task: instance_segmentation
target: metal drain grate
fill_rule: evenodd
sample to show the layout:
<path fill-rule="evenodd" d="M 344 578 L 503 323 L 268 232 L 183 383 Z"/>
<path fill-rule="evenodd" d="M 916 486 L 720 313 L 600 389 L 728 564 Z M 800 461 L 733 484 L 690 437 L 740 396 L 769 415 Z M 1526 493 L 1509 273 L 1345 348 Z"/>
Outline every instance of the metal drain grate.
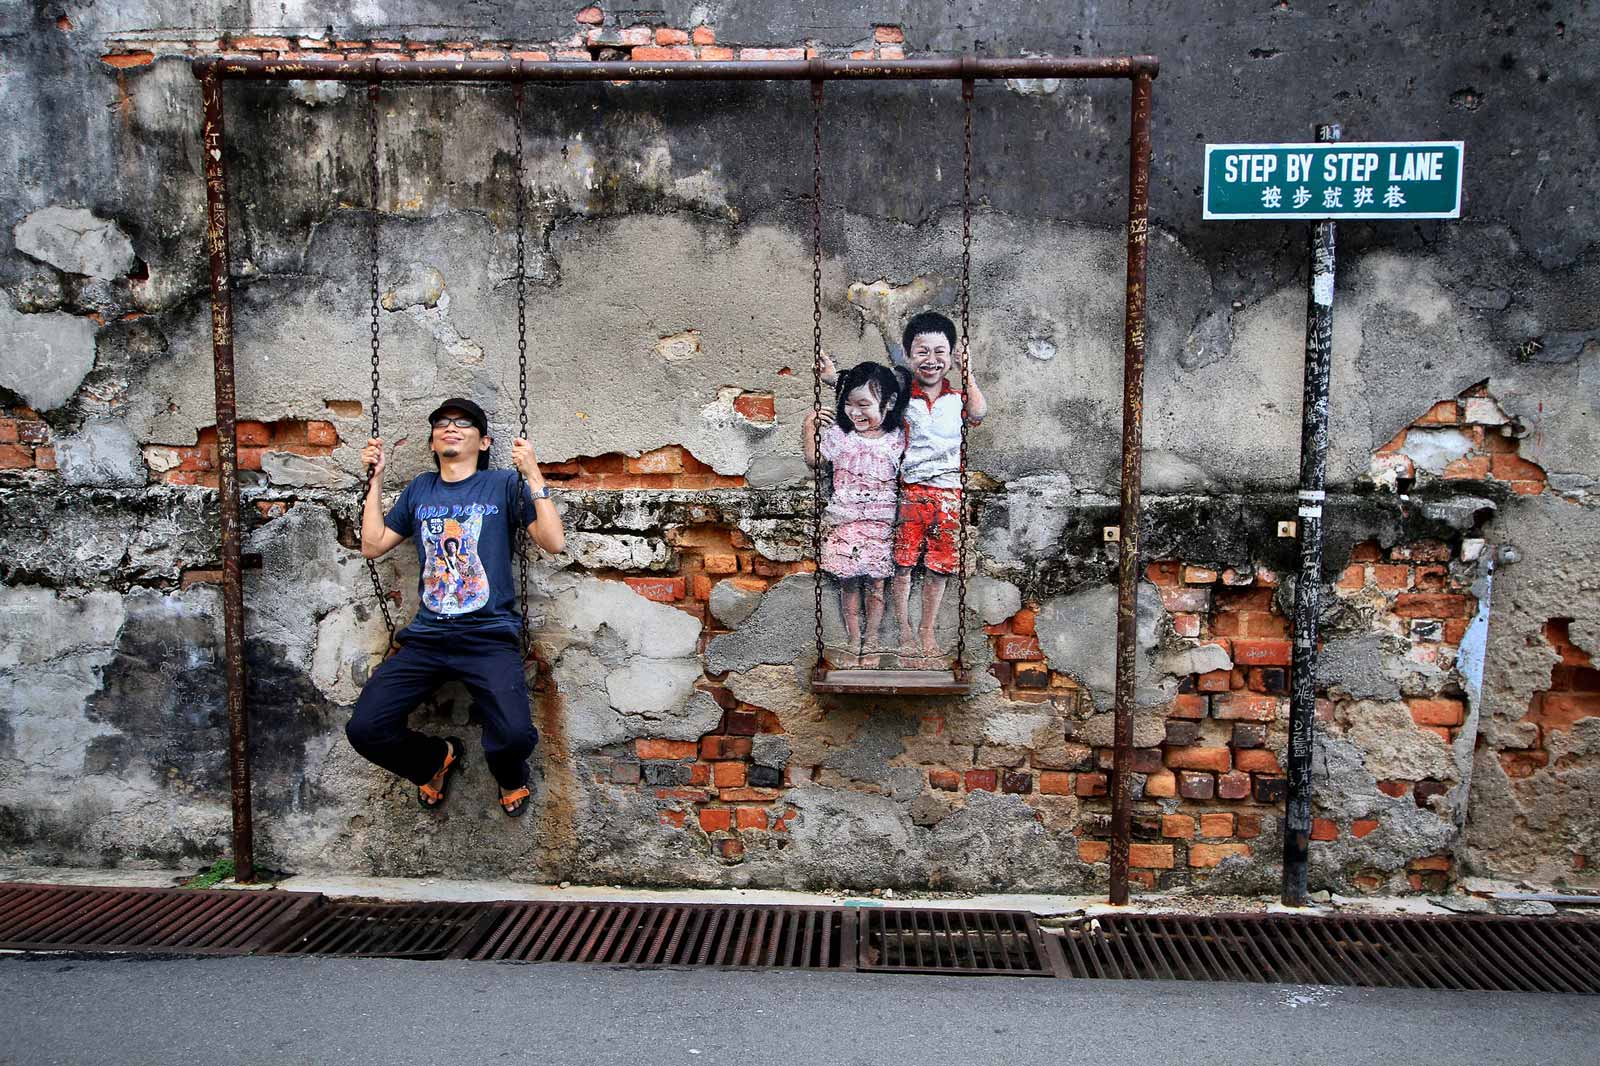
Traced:
<path fill-rule="evenodd" d="M 1061 938 L 1068 977 L 1093 978 L 1305 983 L 1456 990 L 1485 990 L 1600 994 L 1600 922 L 1569 918 L 1521 918 L 1480 916 L 1365 918 L 1356 917 L 1104 915 L 1070 929 Z"/>
<path fill-rule="evenodd" d="M 268 891 L 141 889 L 16 884 L 0 886 L 0 948 L 19 950 L 83 950 L 150 951 L 192 954 L 245 954 L 283 925 L 294 922 L 322 898 L 317 895 Z"/>
<path fill-rule="evenodd" d="M 853 969 L 843 945 L 849 942 L 845 924 L 854 916 L 839 908 L 815 908 L 599 903 L 520 903 L 500 906 L 501 917 L 469 958 L 551 962 L 585 962 L 640 967 L 677 966 Z"/>
<path fill-rule="evenodd" d="M 877 972 L 982 975 L 1053 976 L 1052 961 L 1034 917 L 1026 912 L 941 909 L 863 908 L 859 920 L 859 970 Z"/>
<path fill-rule="evenodd" d="M 317 955 L 425 959 L 446 958 L 478 941 L 496 916 L 494 907 L 470 903 L 387 904 L 327 903 L 294 927 L 261 948 L 261 954 Z"/>

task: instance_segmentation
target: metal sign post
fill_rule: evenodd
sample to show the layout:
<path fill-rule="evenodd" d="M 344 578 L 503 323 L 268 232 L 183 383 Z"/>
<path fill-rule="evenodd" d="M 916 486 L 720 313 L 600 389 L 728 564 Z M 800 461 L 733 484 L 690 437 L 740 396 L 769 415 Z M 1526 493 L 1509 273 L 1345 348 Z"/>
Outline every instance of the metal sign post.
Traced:
<path fill-rule="evenodd" d="M 1464 147 L 1461 142 L 1340 143 L 1340 125 L 1317 125 L 1314 144 L 1206 145 L 1204 205 L 1205 219 L 1306 219 L 1314 222 L 1311 232 L 1298 507 L 1299 564 L 1293 617 L 1292 689 L 1289 725 L 1282 884 L 1284 904 L 1303 907 L 1308 901 L 1308 861 L 1312 817 L 1311 768 L 1315 730 L 1317 634 L 1322 578 L 1323 525 L 1332 347 L 1336 219 L 1457 218 L 1460 214 Z"/>

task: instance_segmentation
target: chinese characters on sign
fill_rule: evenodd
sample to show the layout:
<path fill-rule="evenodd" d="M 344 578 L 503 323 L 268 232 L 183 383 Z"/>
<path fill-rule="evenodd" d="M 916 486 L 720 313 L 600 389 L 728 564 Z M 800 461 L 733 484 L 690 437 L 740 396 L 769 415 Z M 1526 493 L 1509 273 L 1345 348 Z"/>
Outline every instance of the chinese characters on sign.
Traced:
<path fill-rule="evenodd" d="M 1340 219 L 1455 218 L 1460 216 L 1463 142 L 1367 143 L 1334 143 L 1206 146 L 1204 217 L 1210 219 Z"/>

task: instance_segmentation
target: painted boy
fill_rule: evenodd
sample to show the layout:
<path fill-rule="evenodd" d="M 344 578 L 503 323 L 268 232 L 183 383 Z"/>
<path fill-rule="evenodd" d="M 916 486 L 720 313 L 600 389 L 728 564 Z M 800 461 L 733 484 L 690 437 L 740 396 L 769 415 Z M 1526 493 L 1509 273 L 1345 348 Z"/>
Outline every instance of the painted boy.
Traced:
<path fill-rule="evenodd" d="M 949 576 L 956 573 L 960 564 L 962 492 L 960 449 L 963 420 L 975 427 L 987 414 L 987 403 L 968 365 L 962 390 L 947 383 L 957 343 L 956 327 L 947 316 L 929 310 L 913 317 L 902 332 L 903 357 L 913 379 L 910 401 L 905 416 L 909 442 L 901 468 L 901 496 L 895 548 L 896 573 L 892 589 L 899 617 L 903 650 L 934 659 L 941 654 L 934 637 L 935 624 Z M 926 571 L 921 587 L 919 623 L 914 631 L 910 615 L 911 573 L 920 561 Z"/>

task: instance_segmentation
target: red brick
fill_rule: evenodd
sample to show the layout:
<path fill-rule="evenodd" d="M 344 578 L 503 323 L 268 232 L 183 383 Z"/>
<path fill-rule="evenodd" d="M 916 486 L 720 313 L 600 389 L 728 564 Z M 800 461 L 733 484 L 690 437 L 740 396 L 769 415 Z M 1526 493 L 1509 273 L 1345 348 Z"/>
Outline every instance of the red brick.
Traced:
<path fill-rule="evenodd" d="M 693 43 L 697 45 L 710 45 L 715 43 L 716 37 L 714 30 L 710 27 L 701 25 L 694 28 L 691 35 Z"/>
<path fill-rule="evenodd" d="M 1236 768 L 1243 771 L 1276 775 L 1283 773 L 1277 758 L 1273 752 L 1265 749 L 1235 749 L 1234 754 L 1234 763 Z"/>
<path fill-rule="evenodd" d="M 1003 792 L 1011 794 L 1028 795 L 1033 791 L 1033 774 L 1025 771 L 1005 771 L 1001 778 L 1001 787 Z"/>
<path fill-rule="evenodd" d="M 1379 545 L 1374 541 L 1365 541 L 1357 544 L 1352 548 L 1350 558 L 1352 562 L 1374 562 L 1382 559 L 1382 551 Z"/>
<path fill-rule="evenodd" d="M 699 745 L 693 741 L 662 740 L 652 739 L 638 739 L 635 743 L 637 757 L 643 760 L 686 760 L 695 758 L 699 752 Z"/>
<path fill-rule="evenodd" d="M 987 770 L 973 769 L 965 772 L 964 778 L 967 791 L 986 791 L 995 792 L 997 784 L 997 772 L 991 769 Z"/>
<path fill-rule="evenodd" d="M 1130 866 L 1151 869 L 1171 869 L 1175 866 L 1174 854 L 1172 845 L 1164 845 L 1134 843 L 1130 845 L 1129 862 Z"/>
<path fill-rule="evenodd" d="M 1033 636 L 1037 633 L 1035 629 L 1037 612 L 1034 608 L 1024 607 L 1017 612 L 1011 619 L 1011 632 L 1018 635 L 1027 636 Z"/>
<path fill-rule="evenodd" d="M 730 574 L 737 573 L 739 561 L 737 554 L 715 553 L 708 553 L 703 556 L 703 563 L 705 571 L 710 574 Z"/>
<path fill-rule="evenodd" d="M 1410 566 L 1402 564 L 1374 564 L 1371 569 L 1375 581 L 1379 588 L 1389 591 L 1404 590 L 1410 588 L 1411 582 Z"/>
<path fill-rule="evenodd" d="M 1217 694 L 1212 700 L 1212 713 L 1217 719 L 1271 722 L 1277 718 L 1278 699 L 1272 696 L 1258 695 L 1240 691 Z"/>
<path fill-rule="evenodd" d="M 1197 587 L 1161 587 L 1159 591 L 1164 605 L 1170 613 L 1205 613 L 1209 611 L 1211 602 L 1211 594 L 1209 588 Z"/>
<path fill-rule="evenodd" d="M 1211 800 L 1215 794 L 1215 778 L 1209 773 L 1190 771 L 1182 771 L 1178 776 L 1178 791 L 1181 798 L 1199 800 Z"/>
<path fill-rule="evenodd" d="M 1536 722 L 1545 730 L 1570 731 L 1578 721 L 1587 718 L 1600 717 L 1600 693 L 1586 692 L 1546 692 L 1539 696 L 1533 708 L 1525 719 Z"/>
<path fill-rule="evenodd" d="M 1078 858 L 1080 862 L 1089 863 L 1107 862 L 1109 857 L 1109 843 L 1105 841 L 1080 839 L 1077 846 Z"/>
<path fill-rule="evenodd" d="M 306 439 L 308 444 L 326 447 L 338 446 L 340 440 L 336 427 L 331 423 L 324 421 L 309 421 L 306 426 Z"/>
<path fill-rule="evenodd" d="M 874 42 L 881 44 L 903 44 L 905 40 L 904 31 L 899 25 L 893 25 L 880 24 L 874 26 Z"/>
<path fill-rule="evenodd" d="M 1205 718 L 1210 708 L 1210 699 L 1207 695 L 1184 693 L 1175 697 L 1171 708 L 1168 712 L 1168 718 L 1188 720 L 1200 720 Z"/>
<path fill-rule="evenodd" d="M 700 601 L 708 601 L 712 590 L 712 579 L 703 573 L 696 573 L 688 576 L 687 594 L 690 598 Z"/>
<path fill-rule="evenodd" d="M 1008 661 L 1038 661 L 1044 658 L 1040 645 L 1036 637 L 1013 635 L 1001 636 L 996 642 L 996 654 L 1000 659 Z"/>
<path fill-rule="evenodd" d="M 136 51 L 132 52 L 109 53 L 102 56 L 100 61 L 115 68 L 124 69 L 148 65 L 153 63 L 155 57 L 152 52 L 144 51 Z"/>
<path fill-rule="evenodd" d="M 1448 855 L 1440 854 L 1413 859 L 1407 863 L 1407 870 L 1432 871 L 1440 871 L 1447 872 L 1451 866 L 1451 860 Z"/>
<path fill-rule="evenodd" d="M 685 30 L 672 28 L 657 28 L 654 33 L 655 44 L 664 46 L 689 44 L 690 40 L 689 35 Z"/>
<path fill-rule="evenodd" d="M 602 10 L 599 6 L 589 6 L 579 11 L 575 16 L 575 21 L 581 24 L 592 25 L 598 25 L 602 23 L 604 18 Z"/>
<path fill-rule="evenodd" d="M 1378 828 L 1380 824 L 1377 819 L 1355 819 L 1351 825 L 1351 831 L 1353 836 L 1360 838 L 1367 836 Z"/>
<path fill-rule="evenodd" d="M 1460 479 L 1483 480 L 1488 478 L 1491 465 L 1491 457 L 1487 455 L 1469 455 L 1455 460 L 1446 465 L 1443 471 L 1443 477 L 1450 479 Z"/>
<path fill-rule="evenodd" d="M 1107 795 L 1108 784 L 1106 774 L 1095 772 L 1084 772 L 1077 774 L 1074 789 L 1076 795 L 1080 797 L 1094 797 Z"/>
<path fill-rule="evenodd" d="M 20 440 L 18 423 L 15 419 L 0 417 L 0 443 L 16 443 Z"/>
<path fill-rule="evenodd" d="M 1243 630 L 1242 635 L 1254 638 L 1267 638 L 1286 639 L 1290 636 L 1291 628 L 1289 619 L 1267 612 L 1248 612 L 1240 615 Z"/>
<path fill-rule="evenodd" d="M 714 841 L 715 849 L 719 857 L 728 860 L 737 860 L 741 859 L 745 851 L 743 843 L 735 838 L 724 838 Z"/>
<path fill-rule="evenodd" d="M 1039 793 L 1050 795 L 1072 795 L 1073 787 L 1072 774 L 1061 771 L 1042 771 L 1039 776 Z"/>
<path fill-rule="evenodd" d="M 1161 835 L 1166 838 L 1183 839 L 1193 839 L 1196 832 L 1195 819 L 1186 815 L 1162 815 L 1161 820 Z"/>
<path fill-rule="evenodd" d="M 666 810 L 659 812 L 660 824 L 668 825 L 678 828 L 683 828 L 686 822 L 688 812 L 681 810 Z"/>
<path fill-rule="evenodd" d="M 683 599 L 686 593 L 686 579 L 680 576 L 672 578 L 650 577 L 624 577 L 625 583 L 641 596 L 652 601 L 669 603 Z"/>
<path fill-rule="evenodd" d="M 745 392 L 734 398 L 733 406 L 735 411 L 751 421 L 761 423 L 772 423 L 775 419 L 775 396 L 771 393 L 755 393 Z"/>
<path fill-rule="evenodd" d="M 1189 847 L 1187 860 L 1190 867 L 1205 868 L 1215 867 L 1227 858 L 1235 856 L 1248 857 L 1251 852 L 1250 846 L 1242 843 L 1221 843 L 1219 844 L 1194 844 Z"/>
<path fill-rule="evenodd" d="M 1472 615 L 1472 600 L 1468 596 L 1440 593 L 1402 593 L 1395 598 L 1394 614 L 1404 618 L 1464 618 Z"/>
<path fill-rule="evenodd" d="M 1412 783 L 1404 780 L 1382 780 L 1377 782 L 1377 789 L 1387 795 L 1397 798 L 1407 795 L 1411 790 Z"/>
<path fill-rule="evenodd" d="M 735 51 L 731 48 L 716 46 L 702 46 L 699 53 L 701 59 L 707 61 L 732 61 L 735 57 Z"/>
<path fill-rule="evenodd" d="M 708 833 L 732 829 L 734 812 L 729 808 L 707 808 L 699 811 L 698 815 L 701 826 Z"/>
<path fill-rule="evenodd" d="M 1212 813 L 1200 815 L 1200 836 L 1204 838 L 1225 838 L 1233 835 L 1235 826 L 1235 819 L 1232 813 Z"/>
<path fill-rule="evenodd" d="M 718 791 L 718 798 L 723 802 L 729 803 L 738 802 L 751 802 L 770 803 L 782 797 L 782 790 L 774 788 L 741 787 L 743 788 L 724 788 Z"/>
<path fill-rule="evenodd" d="M 1338 835 L 1338 828 L 1336 823 L 1329 819 L 1321 818 L 1312 818 L 1311 839 L 1315 841 L 1328 841 L 1336 839 Z"/>
<path fill-rule="evenodd" d="M 511 53 L 511 58 L 533 62 L 548 62 L 550 58 L 548 51 L 532 50 L 513 50 Z"/>
<path fill-rule="evenodd" d="M 48 471 L 55 471 L 57 467 L 56 449 L 52 446 L 40 446 L 35 449 L 33 457 L 36 469 Z"/>
<path fill-rule="evenodd" d="M 214 584 L 219 585 L 223 583 L 224 577 L 223 570 L 185 570 L 181 576 L 180 583 L 182 588 L 187 589 L 198 584 Z"/>
<path fill-rule="evenodd" d="M 1167 749 L 1165 760 L 1168 767 L 1177 770 L 1203 770 L 1219 773 L 1226 773 L 1231 768 L 1231 750 L 1225 747 L 1184 747 Z"/>
<path fill-rule="evenodd" d="M 1217 670 L 1197 675 L 1196 687 L 1200 692 L 1217 693 L 1227 693 L 1231 686 L 1232 674 L 1231 670 Z"/>
<path fill-rule="evenodd" d="M 719 788 L 739 788 L 745 786 L 747 765 L 742 762 L 728 761 L 712 763 L 715 786 Z"/>
<path fill-rule="evenodd" d="M 1181 563 L 1173 560 L 1163 560 L 1149 563 L 1146 568 L 1146 577 L 1153 584 L 1160 586 L 1174 586 L 1180 583 Z"/>
<path fill-rule="evenodd" d="M 1215 583 L 1219 577 L 1218 571 L 1207 567 L 1191 565 L 1185 565 L 1182 570 L 1182 582 L 1187 585 L 1209 585 Z"/>
<path fill-rule="evenodd" d="M 683 450 L 675 446 L 669 446 L 644 453 L 637 457 L 624 457 L 624 468 L 626 472 L 645 474 L 674 474 L 684 472 Z"/>
<path fill-rule="evenodd" d="M 1147 798 L 1166 798 L 1176 795 L 1176 776 L 1170 771 L 1163 770 L 1146 775 L 1144 793 Z"/>
<path fill-rule="evenodd" d="M 1350 590 L 1357 590 L 1363 588 L 1365 583 L 1366 569 L 1363 564 L 1352 564 L 1346 568 L 1337 582 L 1339 588 Z"/>
<path fill-rule="evenodd" d="M 753 737 L 760 731 L 760 718 L 757 714 L 735 710 L 729 710 L 724 715 L 722 726 L 723 732 L 731 735 Z"/>
<path fill-rule="evenodd" d="M 1414 722 L 1420 725 L 1453 727 L 1463 724 L 1465 713 L 1465 705 L 1462 701 L 1450 699 L 1426 699 L 1414 698 L 1407 701 Z"/>
<path fill-rule="evenodd" d="M 1287 640 L 1263 639 L 1234 639 L 1233 644 L 1233 656 L 1236 664 L 1247 666 L 1289 666 L 1292 659 L 1292 643 Z"/>
<path fill-rule="evenodd" d="M 27 447 L 13 444 L 0 445 L 0 469 L 31 469 L 34 465 L 34 454 L 32 449 Z"/>
<path fill-rule="evenodd" d="M 956 771 L 945 769 L 936 769 L 928 771 L 928 778 L 930 786 L 936 789 L 944 791 L 958 791 L 960 787 L 961 777 Z"/>
<path fill-rule="evenodd" d="M 738 808 L 736 812 L 736 825 L 738 829 L 766 829 L 768 824 L 767 812 L 763 809 L 757 808 Z"/>
<path fill-rule="evenodd" d="M 1251 792 L 1252 782 L 1249 774 L 1241 770 L 1236 770 L 1219 775 L 1217 783 L 1217 794 L 1219 798 L 1227 800 L 1235 800 L 1248 798 Z"/>
<path fill-rule="evenodd" d="M 1528 461 L 1515 454 L 1497 454 L 1492 457 L 1491 472 L 1497 480 L 1543 482 L 1547 479 L 1545 472 L 1539 465 Z"/>
<path fill-rule="evenodd" d="M 1189 638 L 1199 637 L 1201 630 L 1201 619 L 1199 615 L 1181 613 L 1172 616 L 1174 631 L 1177 636 Z"/>
<path fill-rule="evenodd" d="M 1457 400 L 1452 399 L 1434 404 L 1428 411 L 1414 421 L 1415 425 L 1457 424 L 1460 419 L 1459 404 Z"/>
<path fill-rule="evenodd" d="M 1014 684 L 1019 688 L 1034 689 L 1044 689 L 1049 687 L 1051 679 L 1051 672 L 1043 662 L 1021 662 L 1013 664 L 996 664 L 1000 665 L 1013 665 Z"/>

